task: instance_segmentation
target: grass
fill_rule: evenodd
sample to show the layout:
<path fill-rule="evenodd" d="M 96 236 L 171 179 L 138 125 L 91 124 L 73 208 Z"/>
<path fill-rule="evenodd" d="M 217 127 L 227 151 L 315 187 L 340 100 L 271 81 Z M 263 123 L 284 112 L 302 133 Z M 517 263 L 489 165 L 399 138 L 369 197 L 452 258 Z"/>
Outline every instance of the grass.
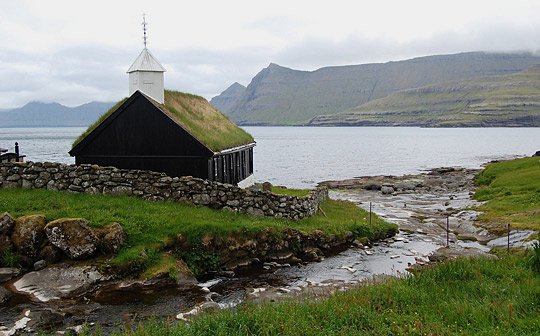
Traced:
<path fill-rule="evenodd" d="M 248 133 L 236 125 L 226 116 L 214 107 L 204 98 L 197 96 L 174 91 L 166 90 L 164 107 L 176 121 L 182 125 L 197 139 L 214 151 L 219 151 L 247 144 L 254 142 L 253 137 Z"/>
<path fill-rule="evenodd" d="M 119 265 L 130 265 L 132 270 L 141 272 L 162 260 L 159 252 L 180 234 L 196 247 L 204 236 L 225 237 L 253 237 L 270 227 L 276 235 L 291 227 L 308 233 L 318 229 L 327 234 L 344 235 L 349 231 L 354 233 L 359 237 L 366 237 L 372 240 L 397 232 L 397 227 L 376 217 L 371 227 L 366 212 L 349 202 L 329 200 L 320 205 L 324 212 L 299 221 L 252 216 L 173 202 L 150 202 L 132 197 L 115 197 L 104 195 L 92 195 L 43 190 L 13 189 L 0 189 L 0 213 L 7 211 L 16 217 L 31 214 L 44 214 L 48 221 L 60 218 L 82 217 L 88 220 L 93 227 L 101 227 L 114 222 L 120 223 L 124 228 L 128 236 L 128 243 L 119 253 L 113 261 Z"/>
<path fill-rule="evenodd" d="M 190 94 L 175 91 L 165 90 L 165 102 L 161 106 L 170 117 L 181 125 L 191 134 L 197 139 L 214 151 L 218 152 L 225 149 L 232 148 L 254 142 L 253 137 L 248 133 L 236 125 L 222 113 L 211 105 L 207 100 L 202 97 Z M 105 113 L 81 135 L 76 139 L 72 146 L 74 147 L 122 105 L 129 98 L 125 98 L 110 109 Z"/>
<path fill-rule="evenodd" d="M 476 183 L 479 188 L 474 195 L 475 199 L 487 202 L 478 209 L 483 212 L 480 216 L 480 224 L 493 230 L 506 229 L 506 224 L 510 224 L 514 228 L 540 230 L 540 157 L 531 157 L 489 164 L 476 178 Z"/>
<path fill-rule="evenodd" d="M 238 310 L 227 310 L 200 315 L 188 324 L 153 319 L 142 323 L 133 330 L 117 331 L 117 335 L 413 335 L 540 335 L 540 277 L 527 264 L 528 255 L 518 254 L 503 256 L 500 260 L 488 259 L 461 259 L 445 263 L 401 279 L 392 279 L 373 285 L 363 286 L 325 298 L 311 298 L 291 299 L 283 302 L 241 306 Z M 91 331 L 87 329 L 83 335 L 91 335 Z"/>
<path fill-rule="evenodd" d="M 277 194 L 283 195 L 294 196 L 303 197 L 308 195 L 310 191 L 309 189 L 290 189 L 285 187 L 277 186 L 273 186 L 272 189 L 272 193 Z"/>

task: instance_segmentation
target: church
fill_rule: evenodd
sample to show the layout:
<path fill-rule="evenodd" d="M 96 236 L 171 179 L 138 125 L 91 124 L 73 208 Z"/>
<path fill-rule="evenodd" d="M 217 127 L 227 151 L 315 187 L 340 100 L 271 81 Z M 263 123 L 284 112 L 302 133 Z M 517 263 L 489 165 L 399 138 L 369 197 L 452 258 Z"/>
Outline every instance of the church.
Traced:
<path fill-rule="evenodd" d="M 253 150 L 255 142 L 251 135 L 239 127 L 202 97 L 164 89 L 164 74 L 166 70 L 147 48 L 145 39 L 145 47 L 128 70 L 129 78 L 129 97 L 119 102 L 92 125 L 76 140 L 69 154 L 75 157 L 76 164 L 96 164 L 102 166 L 113 166 L 119 168 L 147 170 L 166 173 L 170 176 L 190 176 L 246 187 L 253 183 Z"/>

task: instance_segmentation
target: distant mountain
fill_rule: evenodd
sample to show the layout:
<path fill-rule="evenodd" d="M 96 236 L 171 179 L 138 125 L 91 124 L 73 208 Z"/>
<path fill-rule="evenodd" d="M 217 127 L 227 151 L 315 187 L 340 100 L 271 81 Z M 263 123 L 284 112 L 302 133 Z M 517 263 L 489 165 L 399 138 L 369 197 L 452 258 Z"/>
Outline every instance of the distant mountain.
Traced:
<path fill-rule="evenodd" d="M 22 107 L 15 109 L 0 111 L 0 127 L 31 127 L 54 126 L 87 126 L 94 122 L 105 112 L 114 105 L 114 103 L 92 102 L 71 108 L 57 103 L 30 102 Z"/>
<path fill-rule="evenodd" d="M 231 87 L 210 101 L 219 109 L 228 115 L 236 122 L 242 125 L 301 125 L 309 123 L 315 116 L 335 114 L 402 90 L 422 87 L 427 85 L 457 80 L 464 80 L 490 76 L 505 75 L 521 71 L 533 65 L 540 64 L 540 57 L 528 53 L 522 54 L 473 52 L 449 55 L 429 56 L 402 61 L 374 64 L 327 67 L 312 71 L 299 71 L 272 64 L 258 73 L 244 90 L 237 86 Z"/>
<path fill-rule="evenodd" d="M 331 115 L 315 117 L 309 124 L 317 126 L 414 126 L 437 127 L 484 127 L 503 126 L 508 127 L 517 126 L 540 127 L 540 66 L 534 66 L 526 70 L 518 73 L 502 76 L 494 76 L 471 80 L 450 82 L 397 92 L 386 97 L 374 100 L 353 109 L 347 112 Z"/>
<path fill-rule="evenodd" d="M 229 110 L 233 109 L 236 104 L 237 104 L 238 100 L 246 90 L 246 87 L 242 85 L 237 82 L 235 82 L 219 95 L 211 99 L 210 103 L 215 107 L 222 111 Z"/>

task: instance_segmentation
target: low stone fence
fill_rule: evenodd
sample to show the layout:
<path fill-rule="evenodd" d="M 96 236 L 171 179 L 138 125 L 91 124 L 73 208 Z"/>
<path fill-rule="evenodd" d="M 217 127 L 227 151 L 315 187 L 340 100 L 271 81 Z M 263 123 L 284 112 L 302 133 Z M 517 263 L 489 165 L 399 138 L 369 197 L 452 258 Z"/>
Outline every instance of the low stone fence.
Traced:
<path fill-rule="evenodd" d="M 313 215 L 317 212 L 320 203 L 329 196 L 326 187 L 317 188 L 305 197 L 278 195 L 268 192 L 242 189 L 235 186 L 191 177 L 170 177 L 163 173 L 139 170 L 122 169 L 83 164 L 78 166 L 47 162 L 26 162 L 22 163 L 0 163 L 0 188 L 18 188 L 60 190 L 79 193 L 117 195 L 128 195 L 156 201 L 163 200 L 185 202 L 254 215 L 297 220 Z"/>

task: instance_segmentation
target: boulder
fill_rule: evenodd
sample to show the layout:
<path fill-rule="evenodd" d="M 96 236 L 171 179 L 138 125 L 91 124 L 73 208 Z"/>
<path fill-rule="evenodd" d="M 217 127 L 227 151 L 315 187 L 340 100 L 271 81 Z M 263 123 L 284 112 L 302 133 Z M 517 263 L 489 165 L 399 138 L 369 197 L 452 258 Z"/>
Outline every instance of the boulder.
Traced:
<path fill-rule="evenodd" d="M 46 235 L 50 242 L 52 244 L 64 252 L 70 259 L 84 259 L 90 257 L 96 252 L 98 244 L 98 239 L 94 232 L 87 224 L 88 222 L 84 219 L 63 218 L 53 221 L 47 224 L 45 228 Z"/>
<path fill-rule="evenodd" d="M 44 229 L 47 221 L 43 215 L 31 215 L 18 218 L 15 222 L 15 225 L 11 237 L 13 243 L 18 251 L 23 254 L 32 257 L 36 256 L 46 238 Z"/>
<path fill-rule="evenodd" d="M 2 283 L 8 281 L 17 276 L 21 273 L 21 270 L 17 268 L 13 268 L 7 267 L 9 268 L 0 268 L 0 283 Z"/>
<path fill-rule="evenodd" d="M 262 185 L 262 191 L 270 192 L 272 191 L 272 187 L 273 187 L 271 183 L 269 182 L 264 182 Z"/>
<path fill-rule="evenodd" d="M 382 186 L 381 189 L 381 193 L 385 195 L 390 194 L 392 194 L 394 192 L 394 188 L 391 186 Z"/>
<path fill-rule="evenodd" d="M 533 157 L 539 157 L 540 155 L 540 151 L 537 151 L 534 155 L 533 153 Z"/>
<path fill-rule="evenodd" d="M 35 271 L 27 273 L 12 285 L 19 292 L 29 294 L 38 300 L 44 302 L 61 298 L 72 298 L 85 293 L 92 289 L 94 285 L 103 280 L 107 279 L 94 268 L 87 266 L 83 267 L 79 266 L 66 266 L 64 267 L 49 267 L 39 271 Z"/>
<path fill-rule="evenodd" d="M 117 253 L 124 244 L 127 238 L 127 235 L 122 227 L 119 223 L 113 223 L 103 227 L 105 228 L 95 230 L 100 242 L 101 250 L 105 253 Z"/>
<path fill-rule="evenodd" d="M 15 224 L 15 220 L 7 211 L 0 216 L 0 235 L 4 234 L 7 235 L 11 234 L 11 232 Z"/>

